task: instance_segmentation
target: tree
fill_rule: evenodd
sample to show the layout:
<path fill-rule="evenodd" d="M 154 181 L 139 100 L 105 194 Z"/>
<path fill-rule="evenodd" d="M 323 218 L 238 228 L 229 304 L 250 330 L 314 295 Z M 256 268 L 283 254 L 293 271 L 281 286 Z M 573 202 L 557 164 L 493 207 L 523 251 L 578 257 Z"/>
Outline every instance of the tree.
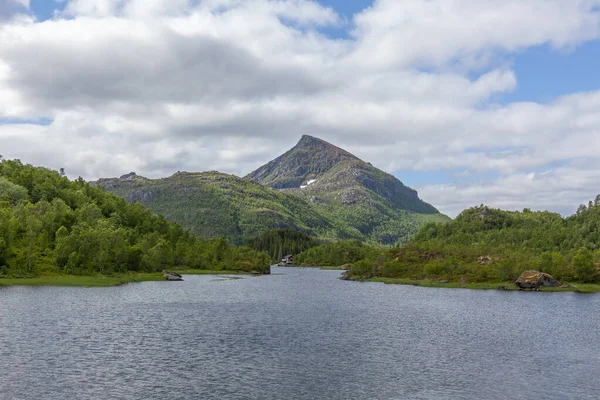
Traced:
<path fill-rule="evenodd" d="M 20 202 L 28 199 L 28 193 L 26 188 L 19 185 L 17 185 L 2 177 L 0 177 L 0 200 L 6 200 L 14 205 Z"/>
<path fill-rule="evenodd" d="M 580 248 L 577 253 L 573 258 L 572 263 L 575 273 L 577 279 L 582 282 L 593 282 L 597 277 L 598 273 L 595 265 L 593 259 L 593 255 L 591 251 L 586 248 Z"/>

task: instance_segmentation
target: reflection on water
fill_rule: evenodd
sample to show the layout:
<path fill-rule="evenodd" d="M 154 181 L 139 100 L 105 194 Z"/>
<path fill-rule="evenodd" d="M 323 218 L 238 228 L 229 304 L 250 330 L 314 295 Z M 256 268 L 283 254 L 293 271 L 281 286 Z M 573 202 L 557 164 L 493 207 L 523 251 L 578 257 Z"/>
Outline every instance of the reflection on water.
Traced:
<path fill-rule="evenodd" d="M 597 399 L 600 392 L 600 334 L 598 319 L 600 296 L 565 293 L 531 293 L 434 289 L 339 281 L 339 271 L 275 268 L 272 276 L 185 276 L 185 282 L 149 282 L 101 289 L 12 287 L 0 289 L 0 399 L 406 399 L 522 399 Z"/>

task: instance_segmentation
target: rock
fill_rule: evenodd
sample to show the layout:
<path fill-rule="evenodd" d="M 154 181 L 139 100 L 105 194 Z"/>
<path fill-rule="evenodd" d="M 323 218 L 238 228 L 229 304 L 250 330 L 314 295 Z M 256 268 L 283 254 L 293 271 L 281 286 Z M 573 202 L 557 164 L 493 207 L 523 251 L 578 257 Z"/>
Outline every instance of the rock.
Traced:
<path fill-rule="evenodd" d="M 439 283 L 441 284 L 445 284 L 449 283 L 449 280 L 440 280 Z"/>
<path fill-rule="evenodd" d="M 481 265 L 486 265 L 492 262 L 493 260 L 491 256 L 482 256 L 478 257 L 478 263 Z"/>
<path fill-rule="evenodd" d="M 350 272 L 351 271 L 347 270 L 345 272 L 341 274 L 340 279 L 343 280 L 349 280 L 350 278 L 349 274 Z"/>
<path fill-rule="evenodd" d="M 164 270 L 163 269 L 162 273 L 166 280 L 171 281 L 183 281 L 182 276 L 176 272 L 171 272 Z"/>
<path fill-rule="evenodd" d="M 521 289 L 530 289 L 537 290 L 542 287 L 557 287 L 561 286 L 561 283 L 548 274 L 537 271 L 532 270 L 528 270 L 523 272 L 519 278 L 514 283 Z"/>
<path fill-rule="evenodd" d="M 506 285 L 501 285 L 503 286 L 499 286 L 498 289 L 501 290 L 510 290 L 510 288 Z"/>

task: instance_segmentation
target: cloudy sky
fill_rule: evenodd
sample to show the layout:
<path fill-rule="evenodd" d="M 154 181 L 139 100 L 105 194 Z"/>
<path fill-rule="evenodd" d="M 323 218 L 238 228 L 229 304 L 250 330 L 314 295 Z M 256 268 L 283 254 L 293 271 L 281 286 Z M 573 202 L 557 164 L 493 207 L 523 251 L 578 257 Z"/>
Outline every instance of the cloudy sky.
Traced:
<path fill-rule="evenodd" d="M 600 191 L 600 0 L 199 0 L 0 0 L 0 155 L 54 168 L 64 167 L 69 176 L 91 179 L 120 175 L 132 171 L 151 177 L 166 177 L 177 171 L 219 170 L 242 176 L 293 146 L 303 133 L 320 137 L 350 151 L 419 190 L 421 197 L 452 217 L 465 208 L 483 203 L 507 209 L 548 209 L 568 215 Z"/>

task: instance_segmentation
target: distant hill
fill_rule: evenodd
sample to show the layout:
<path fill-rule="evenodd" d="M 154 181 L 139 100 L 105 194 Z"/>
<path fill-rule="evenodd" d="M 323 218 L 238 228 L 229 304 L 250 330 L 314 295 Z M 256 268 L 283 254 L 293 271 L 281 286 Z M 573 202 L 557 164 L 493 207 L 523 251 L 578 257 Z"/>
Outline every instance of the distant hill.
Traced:
<path fill-rule="evenodd" d="M 196 233 L 208 237 L 226 236 L 232 243 L 240 244 L 270 229 L 294 229 L 325 239 L 356 239 L 376 244 L 402 244 L 411 239 L 426 222 L 444 222 L 450 219 L 419 198 L 416 191 L 403 185 L 397 178 L 376 168 L 344 150 L 317 138 L 304 135 L 294 148 L 243 178 L 216 172 L 191 173 L 179 172 L 170 177 L 161 179 L 148 179 L 131 173 L 118 178 L 102 179 L 94 183 L 132 202 L 139 202 Z"/>
<path fill-rule="evenodd" d="M 225 237 L 234 243 L 239 244 L 270 229 L 280 229 L 287 228 L 305 232 L 314 236 L 351 237 L 350 232 L 344 232 L 344 228 L 336 228 L 333 222 L 319 213 L 303 198 L 271 189 L 264 186 L 235 176 L 217 172 L 190 173 L 178 172 L 170 177 L 161 179 L 148 179 L 132 173 L 119 178 L 103 179 L 93 183 L 132 202 L 140 202 L 154 211 L 204 237 Z"/>

